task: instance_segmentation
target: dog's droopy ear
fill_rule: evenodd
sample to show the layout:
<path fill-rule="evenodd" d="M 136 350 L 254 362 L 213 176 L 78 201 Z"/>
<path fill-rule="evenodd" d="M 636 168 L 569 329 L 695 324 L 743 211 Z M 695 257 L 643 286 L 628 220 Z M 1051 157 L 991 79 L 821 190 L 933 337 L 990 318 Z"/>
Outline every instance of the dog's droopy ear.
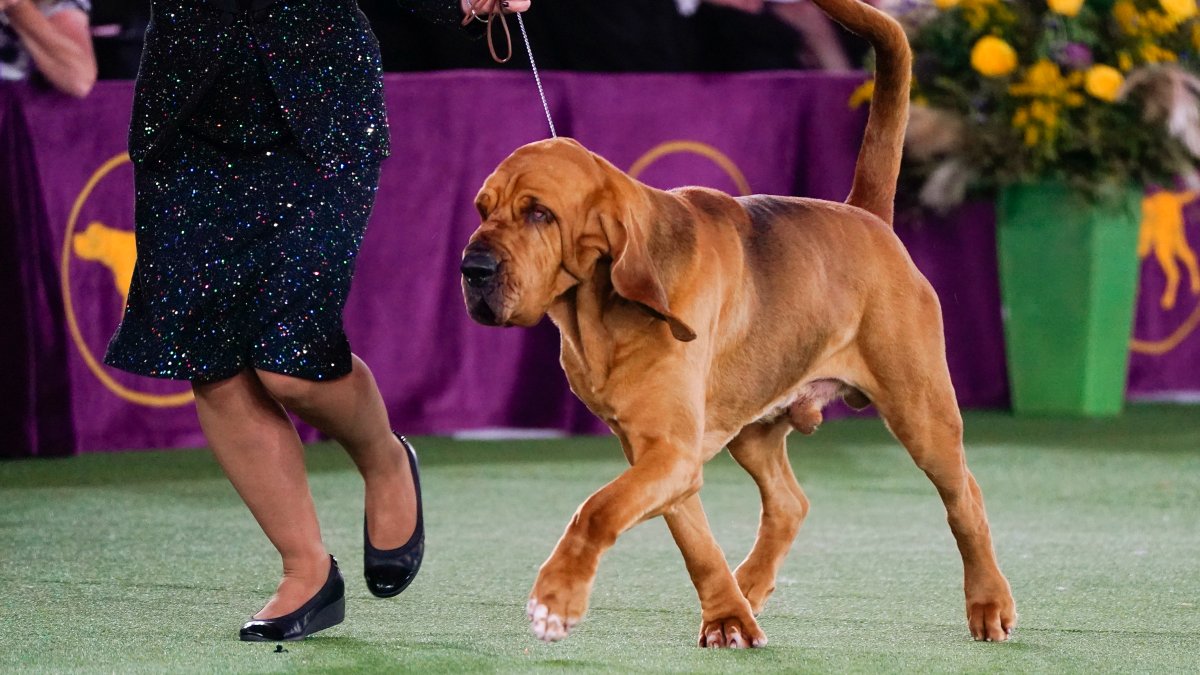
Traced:
<path fill-rule="evenodd" d="M 617 293 L 626 299 L 641 304 L 666 321 L 675 339 L 685 342 L 695 340 L 697 333 L 671 308 L 659 265 L 648 250 L 648 232 L 645 222 L 630 210 L 620 212 L 601 215 L 601 221 L 613 261 L 611 268 L 611 280 Z"/>

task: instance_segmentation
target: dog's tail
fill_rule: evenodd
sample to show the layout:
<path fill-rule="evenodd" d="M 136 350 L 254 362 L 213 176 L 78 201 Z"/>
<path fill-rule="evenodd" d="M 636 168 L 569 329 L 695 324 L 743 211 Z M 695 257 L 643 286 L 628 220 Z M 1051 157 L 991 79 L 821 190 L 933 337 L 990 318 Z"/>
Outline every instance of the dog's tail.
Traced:
<path fill-rule="evenodd" d="M 903 28 L 890 16 L 859 0 L 813 0 L 821 9 L 852 32 L 864 38 L 874 47 L 876 56 L 875 84 L 864 138 L 857 161 L 852 189 L 846 203 L 873 213 L 892 225 L 897 182 L 908 116 L 912 61 L 912 53 Z"/>

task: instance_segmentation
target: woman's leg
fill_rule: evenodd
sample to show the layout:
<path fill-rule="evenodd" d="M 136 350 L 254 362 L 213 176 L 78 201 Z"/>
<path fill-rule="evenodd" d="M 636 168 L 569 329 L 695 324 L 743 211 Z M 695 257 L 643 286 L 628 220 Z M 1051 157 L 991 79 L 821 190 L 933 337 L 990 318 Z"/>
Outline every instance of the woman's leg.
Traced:
<path fill-rule="evenodd" d="M 217 382 L 193 385 L 201 427 L 226 475 L 282 558 L 283 576 L 276 593 L 254 618 L 273 618 L 296 610 L 322 587 L 329 573 L 329 558 L 323 544 L 313 501 L 308 485 L 301 442 L 290 420 L 278 402 L 272 399 L 252 370 L 248 370 L 228 379 Z"/>
<path fill-rule="evenodd" d="M 272 397 L 304 420 L 341 444 L 356 464 L 365 482 L 366 502 L 370 540 L 375 547 L 386 550 L 404 545 L 413 533 L 416 523 L 416 497 L 407 454 L 392 432 L 384 402 L 371 372 L 362 360 L 353 355 L 351 374 L 335 380 L 317 382 L 265 371 L 257 371 L 258 376 Z"/>

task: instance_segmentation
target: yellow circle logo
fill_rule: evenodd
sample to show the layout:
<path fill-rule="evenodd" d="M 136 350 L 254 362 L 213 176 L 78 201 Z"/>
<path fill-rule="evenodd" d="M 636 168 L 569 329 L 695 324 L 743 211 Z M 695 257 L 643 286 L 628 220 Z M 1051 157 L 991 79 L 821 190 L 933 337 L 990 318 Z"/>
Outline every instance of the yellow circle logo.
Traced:
<path fill-rule="evenodd" d="M 628 171 L 630 177 L 637 178 L 653 163 L 666 156 L 676 154 L 695 154 L 712 161 L 730 177 L 740 194 L 744 196 L 751 194 L 751 189 L 744 175 L 734 162 L 726 155 L 712 146 L 702 142 L 681 140 L 674 140 L 661 143 L 650 150 L 637 160 Z"/>
<path fill-rule="evenodd" d="M 1200 302 L 1198 302 L 1192 313 L 1168 336 L 1159 340 L 1145 340 L 1134 337 L 1131 341 L 1131 350 L 1136 353 L 1157 356 L 1165 354 L 1173 350 L 1196 330 L 1200 325 Z"/>
<path fill-rule="evenodd" d="M 194 401 L 191 390 L 170 394 L 160 394 L 133 390 L 116 381 L 93 354 L 82 333 L 76 316 L 71 288 L 71 260 L 75 257 L 101 264 L 109 270 L 115 290 L 123 299 L 127 296 L 136 258 L 133 232 L 111 227 L 99 221 L 90 222 L 82 231 L 78 231 L 79 217 L 97 185 L 118 168 L 130 162 L 129 154 L 123 153 L 110 159 L 94 172 L 77 198 L 70 213 L 64 237 L 60 274 L 64 307 L 69 332 L 76 347 L 89 369 L 105 387 L 122 399 L 145 406 L 162 408 L 182 406 Z"/>

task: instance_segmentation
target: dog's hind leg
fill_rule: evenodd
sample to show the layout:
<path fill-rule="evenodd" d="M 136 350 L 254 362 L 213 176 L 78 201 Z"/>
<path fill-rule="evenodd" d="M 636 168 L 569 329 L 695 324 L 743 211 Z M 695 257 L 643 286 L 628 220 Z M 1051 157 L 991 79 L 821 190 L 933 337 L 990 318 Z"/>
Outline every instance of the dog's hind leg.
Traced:
<path fill-rule="evenodd" d="M 997 563 L 981 491 L 967 467 L 963 445 L 963 425 L 941 346 L 941 324 L 938 315 L 927 316 L 922 333 L 911 340 L 897 340 L 896 335 L 904 329 L 890 331 L 886 343 L 893 348 L 889 351 L 875 350 L 867 353 L 888 354 L 877 362 L 867 364 L 878 384 L 877 391 L 871 395 L 888 427 L 935 486 L 946 508 L 949 523 L 963 561 L 967 617 L 970 631 L 975 640 L 1004 641 L 1010 636 L 1017 618 L 1011 590 Z M 908 353 L 897 353 L 897 344 L 913 347 Z M 931 328 L 936 329 L 936 345 L 929 337 Z"/>
<path fill-rule="evenodd" d="M 759 614 L 775 587 L 777 573 L 797 534 L 808 511 L 809 502 L 794 475 L 787 456 L 786 437 L 792 426 L 786 418 L 775 422 L 751 424 L 744 428 L 729 444 L 730 454 L 753 478 L 761 494 L 762 508 L 758 533 L 751 551 L 737 569 L 735 575 L 741 591 L 749 602 L 755 615 Z"/>
<path fill-rule="evenodd" d="M 766 644 L 767 638 L 756 622 L 749 603 L 740 590 L 727 564 L 723 553 L 712 534 L 698 494 L 693 494 L 678 503 L 663 514 L 669 528 L 683 555 L 687 569 L 699 596 L 702 610 L 702 623 L 699 636 L 699 647 L 758 647 Z"/>

